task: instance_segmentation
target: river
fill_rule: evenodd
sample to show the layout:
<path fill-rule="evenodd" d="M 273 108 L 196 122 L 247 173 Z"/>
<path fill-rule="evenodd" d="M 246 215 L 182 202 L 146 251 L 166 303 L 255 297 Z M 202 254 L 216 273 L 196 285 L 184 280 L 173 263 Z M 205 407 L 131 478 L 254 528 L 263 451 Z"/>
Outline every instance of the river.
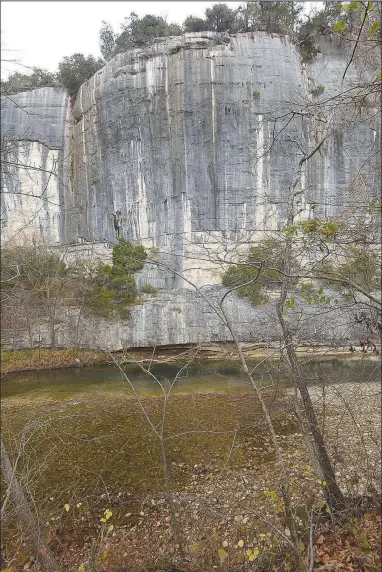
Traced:
<path fill-rule="evenodd" d="M 154 396 L 162 394 L 161 386 L 168 389 L 173 383 L 172 393 L 184 394 L 197 393 L 228 393 L 243 392 L 249 389 L 248 381 L 243 375 L 237 362 L 231 361 L 195 362 L 183 368 L 178 364 L 152 364 L 151 375 L 147 374 L 137 364 L 127 364 L 123 366 L 124 372 L 140 396 Z M 36 397 L 48 397 L 52 399 L 63 399 L 80 394 L 92 392 L 103 393 L 117 393 L 124 391 L 132 395 L 132 391 L 127 380 L 116 366 L 92 366 L 88 367 L 34 371 L 10 374 L 3 377 L 1 387 L 3 399 L 14 396 L 32 399 Z M 308 383 L 315 385 L 338 383 L 380 381 L 380 370 L 378 358 L 365 357 L 340 359 L 324 358 L 312 360 L 302 360 L 302 364 Z M 284 364 L 274 360 L 265 362 L 258 361 L 250 364 L 256 381 L 264 388 L 271 386 L 290 387 L 294 385 Z"/>

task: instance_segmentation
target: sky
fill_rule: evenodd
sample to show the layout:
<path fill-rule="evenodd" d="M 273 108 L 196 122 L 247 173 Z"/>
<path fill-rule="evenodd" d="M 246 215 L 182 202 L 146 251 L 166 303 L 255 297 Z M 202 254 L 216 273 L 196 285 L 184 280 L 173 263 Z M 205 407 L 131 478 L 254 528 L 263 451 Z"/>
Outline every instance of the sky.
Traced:
<path fill-rule="evenodd" d="M 56 71 L 58 63 L 64 57 L 79 52 L 88 55 L 101 56 L 98 43 L 98 36 L 102 20 L 106 20 L 113 25 L 115 31 L 119 31 L 119 26 L 132 11 L 142 16 L 148 13 L 161 16 L 167 16 L 167 21 L 181 24 L 189 14 L 204 17 L 205 9 L 219 2 L 188 1 L 158 2 L 101 1 L 45 2 L 32 1 L 24 2 L 1 0 L 1 34 L 2 54 L 1 77 L 5 79 L 14 71 L 29 73 L 28 68 L 5 61 L 15 59 L 25 66 L 44 68 L 50 71 Z M 231 8 L 236 9 L 244 2 L 226 2 Z M 321 4 L 317 2 L 306 2 L 306 6 Z"/>

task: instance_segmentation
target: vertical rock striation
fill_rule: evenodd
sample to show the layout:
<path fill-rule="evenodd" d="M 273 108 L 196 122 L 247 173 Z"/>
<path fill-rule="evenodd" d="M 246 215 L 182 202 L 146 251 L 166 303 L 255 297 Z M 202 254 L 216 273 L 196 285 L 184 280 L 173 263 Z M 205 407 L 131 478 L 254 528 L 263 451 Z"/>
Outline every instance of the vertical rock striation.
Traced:
<path fill-rule="evenodd" d="M 209 31 L 162 39 L 153 45 L 119 54 L 82 85 L 72 103 L 62 88 L 46 88 L 2 98 L 2 131 L 6 136 L 5 154 L 7 158 L 3 171 L 2 218 L 3 245 L 20 238 L 40 240 L 51 246 L 105 241 L 110 246 L 117 240 L 113 215 L 119 214 L 121 236 L 159 251 L 159 259 L 177 272 L 161 271 L 147 265 L 137 281 L 168 290 L 187 287 L 178 272 L 200 285 L 220 284 L 221 260 L 229 260 L 231 255 L 265 233 L 284 226 L 286 198 L 303 151 L 308 152 L 317 144 L 328 120 L 338 128 L 304 169 L 302 183 L 306 190 L 301 199 L 301 217 L 315 213 L 329 218 L 347 207 L 347 200 L 364 202 L 356 182 L 366 161 L 376 155 L 380 126 L 370 121 L 358 122 L 356 131 L 334 107 L 331 116 L 320 122 L 305 110 L 308 103 L 326 101 L 357 82 L 356 71 L 351 67 L 342 86 L 341 81 L 347 58 L 336 43 L 327 41 L 311 65 L 302 65 L 296 47 L 285 37 L 259 32 L 230 36 Z M 196 339 L 189 324 L 172 333 L 160 333 L 161 343 L 182 343 Z M 135 345 L 151 339 L 150 326 L 145 318 L 146 327 L 135 325 L 130 341 Z M 158 323 L 170 324 L 167 313 L 159 314 L 166 301 L 154 307 Z M 203 337 L 207 340 L 225 336 L 212 328 Z M 362 178 L 366 193 L 376 182 Z M 200 316 L 193 321 L 200 326 Z"/>
<path fill-rule="evenodd" d="M 70 123 L 68 94 L 63 88 L 43 88 L 32 91 L 1 97 L 2 170 L 1 168 L 1 221 L 3 246 L 14 241 L 32 240 L 41 241 L 48 245 L 57 245 L 66 242 L 62 224 L 67 215 L 65 208 L 68 185 L 67 141 Z"/>
<path fill-rule="evenodd" d="M 355 71 L 348 70 L 346 85 L 340 86 L 346 59 L 338 46 L 328 41 L 312 65 L 302 66 L 295 46 L 285 37 L 258 32 L 231 36 L 208 32 L 166 38 L 151 46 L 118 55 L 81 87 L 71 110 L 65 90 L 58 88 L 46 88 L 2 98 L 2 131 L 19 143 L 20 162 L 5 183 L 8 191 L 3 226 L 4 235 L 10 235 L 13 221 L 30 208 L 30 204 L 12 196 L 19 189 L 41 195 L 40 208 L 45 198 L 46 176 L 39 174 L 26 187 L 20 164 L 28 162 L 49 171 L 55 162 L 57 175 L 49 181 L 56 204 L 46 203 L 38 220 L 44 240 L 64 244 L 79 239 L 116 241 L 112 214 L 120 211 L 122 219 L 121 233 L 132 241 L 160 248 L 176 256 L 180 270 L 185 266 L 184 255 L 192 245 L 211 242 L 230 245 L 238 237 L 242 240 L 248 232 L 270 230 L 282 226 L 286 194 L 292 182 L 301 153 L 298 143 L 307 150 L 314 146 L 318 133 L 312 118 L 298 113 L 312 98 L 315 88 L 323 86 L 325 90 L 321 100 L 332 96 L 356 81 Z M 307 188 L 304 202 L 318 204 L 326 216 L 336 215 L 343 204 L 345 191 L 375 144 L 377 132 L 366 122 L 351 134 L 344 124 L 342 133 L 331 139 L 310 163 L 304 176 Z M 289 121 L 291 111 L 297 112 L 293 120 Z"/>

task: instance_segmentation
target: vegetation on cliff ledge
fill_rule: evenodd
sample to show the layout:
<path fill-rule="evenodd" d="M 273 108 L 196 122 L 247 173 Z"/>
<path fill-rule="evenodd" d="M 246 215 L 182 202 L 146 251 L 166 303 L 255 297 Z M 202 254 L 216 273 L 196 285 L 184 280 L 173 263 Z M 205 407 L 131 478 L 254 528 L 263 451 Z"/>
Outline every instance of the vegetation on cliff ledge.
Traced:
<path fill-rule="evenodd" d="M 31 348 L 42 340 L 35 340 L 35 325 L 45 323 L 50 333 L 51 347 L 56 347 L 57 332 L 63 319 L 62 312 L 63 307 L 76 307 L 85 312 L 111 319 L 129 319 L 131 306 L 137 299 L 137 290 L 134 274 L 143 267 L 146 256 L 143 246 L 133 246 L 126 240 L 121 237 L 112 250 L 112 265 L 80 261 L 69 264 L 65 257 L 65 252 L 59 254 L 41 247 L 14 247 L 2 250 L 1 266 L 2 328 L 3 341 L 28 333 Z"/>
<path fill-rule="evenodd" d="M 370 241 L 378 215 L 375 202 L 371 202 L 365 210 L 370 217 L 368 225 L 362 216 L 360 224 L 350 224 L 345 219 L 339 222 L 337 218 L 330 220 L 315 218 L 285 227 L 282 233 L 277 233 L 277 238 L 268 238 L 251 247 L 248 254 L 238 263 L 229 267 L 223 275 L 222 280 L 226 287 L 233 288 L 240 297 L 247 297 L 253 307 L 267 302 L 271 291 L 279 291 L 285 278 L 289 279 L 294 292 L 301 295 L 309 305 L 316 303 L 325 304 L 339 304 L 338 297 L 351 302 L 367 298 L 372 305 L 375 301 L 373 293 L 377 293 L 380 288 L 381 274 L 380 270 L 381 254 L 377 248 L 370 248 Z M 294 296 L 285 302 L 285 307 L 294 310 Z"/>
<path fill-rule="evenodd" d="M 133 276 L 137 271 L 142 269 L 147 255 L 142 246 L 132 246 L 131 243 L 123 238 L 119 238 L 118 244 L 114 246 L 112 256 L 112 265 L 101 264 L 96 270 L 95 274 L 92 278 L 85 301 L 87 307 L 94 313 L 104 317 L 110 318 L 115 317 L 125 319 L 130 318 L 130 306 L 135 302 L 137 295 L 137 287 Z"/>

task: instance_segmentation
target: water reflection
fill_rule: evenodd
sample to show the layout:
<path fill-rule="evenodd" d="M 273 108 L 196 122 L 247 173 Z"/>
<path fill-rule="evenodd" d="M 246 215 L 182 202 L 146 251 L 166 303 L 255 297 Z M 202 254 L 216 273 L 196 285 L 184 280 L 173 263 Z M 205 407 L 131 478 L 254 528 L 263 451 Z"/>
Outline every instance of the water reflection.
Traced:
<path fill-rule="evenodd" d="M 5 375 L 1 383 L 2 397 L 18 396 L 37 397 L 47 397 L 58 399 L 86 392 L 118 392 L 131 390 L 116 366 L 91 366 L 93 367 L 50 370 Z M 178 376 L 172 389 L 173 393 L 187 393 L 240 392 L 250 389 L 248 382 L 242 374 L 238 363 L 230 361 L 223 362 L 199 362 L 190 364 L 179 374 L 182 366 L 178 364 L 155 364 L 151 370 L 163 387 L 168 388 Z M 312 384 L 379 381 L 380 377 L 379 361 L 368 358 L 360 359 L 351 359 L 321 359 L 308 364 L 302 364 L 306 378 Z M 283 387 L 293 386 L 293 382 L 286 367 L 281 361 L 251 362 L 255 380 L 263 387 L 279 385 Z M 124 370 L 139 395 L 159 395 L 163 392 L 155 379 L 143 372 L 137 365 L 124 365 Z"/>

